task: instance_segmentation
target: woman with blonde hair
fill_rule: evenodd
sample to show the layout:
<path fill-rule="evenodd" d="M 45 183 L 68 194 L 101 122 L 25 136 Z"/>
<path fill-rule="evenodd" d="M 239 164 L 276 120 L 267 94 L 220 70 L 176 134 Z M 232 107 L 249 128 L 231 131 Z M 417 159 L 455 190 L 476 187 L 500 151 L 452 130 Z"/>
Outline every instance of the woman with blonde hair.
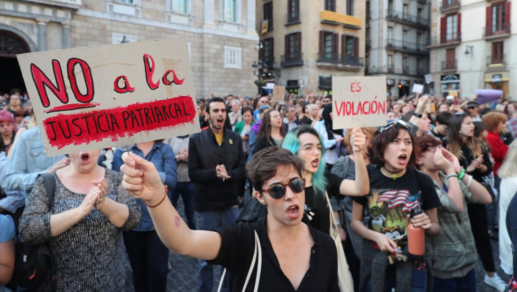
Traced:
<path fill-rule="evenodd" d="M 315 104 L 310 104 L 308 107 L 309 112 L 308 114 L 312 122 L 311 121 L 311 125 L 313 128 L 315 124 L 320 121 L 319 111 L 319 107 Z"/>
<path fill-rule="evenodd" d="M 511 145 L 502 165 L 499 169 L 498 174 L 501 179 L 499 198 L 500 202 L 499 224 L 499 246 L 501 265 L 502 268 L 505 273 L 511 275 L 513 274 L 512 249 L 512 242 L 509 235 L 506 224 L 506 218 L 508 211 L 508 207 L 512 199 L 515 195 L 517 191 L 517 140 L 514 140 Z"/>

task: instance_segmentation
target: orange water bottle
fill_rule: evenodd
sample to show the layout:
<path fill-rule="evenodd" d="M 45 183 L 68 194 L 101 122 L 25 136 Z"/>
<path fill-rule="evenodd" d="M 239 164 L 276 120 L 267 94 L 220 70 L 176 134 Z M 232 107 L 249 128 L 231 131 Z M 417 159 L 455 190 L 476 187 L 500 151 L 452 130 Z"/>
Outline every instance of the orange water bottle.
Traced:
<path fill-rule="evenodd" d="M 410 221 L 407 228 L 408 238 L 408 250 L 409 254 L 416 256 L 423 256 L 425 253 L 425 230 L 421 227 L 413 227 L 413 225 Z M 411 210 L 411 219 L 416 216 L 423 212 L 419 209 Z"/>

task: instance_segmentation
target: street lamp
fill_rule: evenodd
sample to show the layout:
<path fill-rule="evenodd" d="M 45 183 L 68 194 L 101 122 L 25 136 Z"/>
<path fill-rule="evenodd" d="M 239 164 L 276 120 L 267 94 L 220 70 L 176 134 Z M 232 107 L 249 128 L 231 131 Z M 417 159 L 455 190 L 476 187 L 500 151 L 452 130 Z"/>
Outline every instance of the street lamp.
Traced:
<path fill-rule="evenodd" d="M 473 45 L 466 45 L 466 48 L 465 55 L 469 55 L 471 52 L 473 57 Z"/>

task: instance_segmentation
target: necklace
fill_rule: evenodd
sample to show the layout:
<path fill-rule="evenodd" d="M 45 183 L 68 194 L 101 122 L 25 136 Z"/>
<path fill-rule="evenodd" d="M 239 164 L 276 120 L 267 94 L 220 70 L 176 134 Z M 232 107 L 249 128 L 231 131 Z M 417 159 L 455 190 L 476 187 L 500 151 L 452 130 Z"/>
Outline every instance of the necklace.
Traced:
<path fill-rule="evenodd" d="M 392 174 L 392 179 L 395 180 L 399 177 L 398 176 L 397 174 L 403 171 L 404 171 L 404 169 L 393 171 L 388 170 L 385 166 L 382 166 L 383 169 L 388 172 Z"/>

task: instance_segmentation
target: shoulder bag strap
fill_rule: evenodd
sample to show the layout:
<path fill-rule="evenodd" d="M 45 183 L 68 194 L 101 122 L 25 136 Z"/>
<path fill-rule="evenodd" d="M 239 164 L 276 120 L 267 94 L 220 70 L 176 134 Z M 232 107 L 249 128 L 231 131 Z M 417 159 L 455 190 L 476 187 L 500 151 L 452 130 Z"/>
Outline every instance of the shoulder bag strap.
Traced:
<path fill-rule="evenodd" d="M 335 221 L 335 219 L 331 203 L 329 198 L 327 192 L 325 192 L 326 199 L 329 207 L 330 219 L 330 229 L 329 229 L 331 233 L 331 237 L 335 238 L 334 237 L 333 234 L 338 234 L 336 229 L 335 229 L 333 224 Z"/>
<path fill-rule="evenodd" d="M 245 292 L 246 289 L 250 278 L 254 269 L 255 264 L 257 259 L 257 250 L 258 252 L 258 266 L 255 283 L 254 291 L 257 292 L 258 290 L 261 271 L 262 259 L 262 255 L 260 243 L 258 235 L 255 230 L 254 232 L 255 236 L 255 246 L 254 253 L 250 267 L 243 287 L 242 291 Z M 222 273 L 217 292 L 220 292 L 221 290 L 224 279 L 226 273 L 226 269 L 224 269 L 223 273 Z"/>

